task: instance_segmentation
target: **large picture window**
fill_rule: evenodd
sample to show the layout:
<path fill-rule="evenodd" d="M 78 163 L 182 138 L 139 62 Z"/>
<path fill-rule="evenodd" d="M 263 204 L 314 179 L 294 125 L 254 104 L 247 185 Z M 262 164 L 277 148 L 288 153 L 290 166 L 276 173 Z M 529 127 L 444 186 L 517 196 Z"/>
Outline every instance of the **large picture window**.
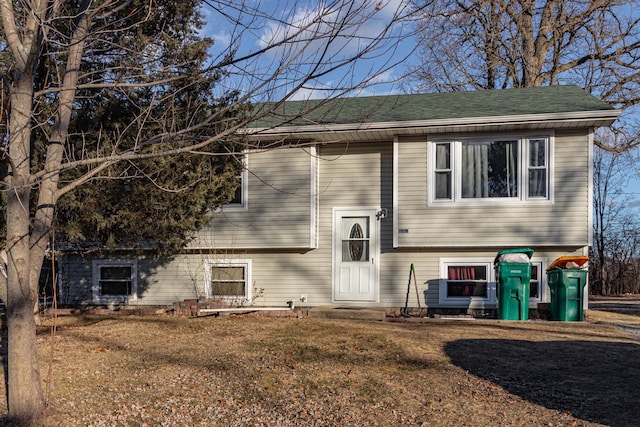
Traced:
<path fill-rule="evenodd" d="M 461 198 L 470 198 L 518 197 L 518 141 L 495 141 L 493 142 L 465 142 L 461 144 L 462 149 L 461 160 Z"/>
<path fill-rule="evenodd" d="M 135 261 L 119 260 L 97 260 L 93 262 L 93 278 L 92 295 L 93 301 L 97 303 L 120 302 L 131 302 L 137 299 L 137 270 Z"/>
<path fill-rule="evenodd" d="M 510 139 L 491 139 L 435 142 L 431 145 L 432 171 L 431 201 L 436 203 L 446 201 L 495 200 L 528 200 L 549 198 L 549 138 L 512 138 Z"/>

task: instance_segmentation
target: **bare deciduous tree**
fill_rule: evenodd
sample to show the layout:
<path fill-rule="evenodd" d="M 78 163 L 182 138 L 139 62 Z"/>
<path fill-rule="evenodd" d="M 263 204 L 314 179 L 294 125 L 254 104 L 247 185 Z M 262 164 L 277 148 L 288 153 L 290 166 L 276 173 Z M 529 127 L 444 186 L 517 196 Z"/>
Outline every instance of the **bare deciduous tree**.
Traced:
<path fill-rule="evenodd" d="M 594 157 L 594 245 L 592 249 L 590 264 L 590 293 L 607 295 L 638 291 L 638 284 L 636 274 L 636 261 L 640 247 L 640 224 L 628 205 L 631 197 L 623 192 L 630 178 L 629 171 L 633 166 L 633 160 L 628 153 L 619 153 L 607 151 L 596 147 Z"/>
<path fill-rule="evenodd" d="M 224 30 L 229 44 L 218 43 L 208 67 L 194 71 L 187 51 L 182 59 L 163 57 L 157 43 L 176 43 L 185 34 L 163 26 L 165 15 L 176 14 L 171 2 L 145 2 L 141 0 L 61 1 L 37 0 L 30 1 L 0 0 L 6 70 L 12 74 L 5 79 L 9 106 L 2 149 L 7 171 L 3 178 L 7 224 L 6 248 L 7 258 L 8 384 L 9 417 L 24 423 L 41 416 L 45 404 L 41 388 L 33 311 L 36 302 L 38 280 L 60 198 L 87 182 L 99 179 L 123 179 L 145 173 L 134 165 L 151 158 L 192 154 L 215 156 L 238 154 L 243 147 L 237 147 L 238 135 L 249 123 L 268 115 L 284 101 L 322 90 L 324 100 L 365 89 L 396 68 L 405 58 L 394 55 L 406 33 L 401 23 L 410 15 L 403 2 L 364 0 L 330 0 L 317 6 L 287 2 L 207 0 L 202 11 L 218 30 Z M 106 103 L 111 99 L 120 99 L 135 107 L 136 115 L 129 123 L 103 132 L 99 122 L 91 132 L 80 134 L 74 130 L 74 121 L 87 98 Z M 214 98 L 227 102 L 173 103 L 200 81 L 199 73 L 217 74 Z M 115 176 L 108 173 L 115 164 L 130 164 Z M 249 108 L 250 103 L 267 102 L 260 108 Z M 141 103 L 138 95 L 143 94 L 153 102 Z M 292 118 L 280 116 L 274 127 Z M 309 105 L 316 109 L 322 102 Z"/>
<path fill-rule="evenodd" d="M 630 137 L 623 146 L 607 146 L 599 140 L 595 143 L 614 151 L 620 151 L 640 144 L 636 122 L 632 113 L 640 102 L 640 69 L 638 63 L 640 52 L 640 20 L 634 10 L 637 6 L 637 1 L 613 0 L 447 0 L 436 2 L 414 1 L 414 5 L 422 11 L 419 19 L 420 43 L 418 53 L 419 63 L 411 70 L 419 91 L 444 91 L 538 86 L 560 84 L 575 84 L 588 90 L 618 108 L 629 109 L 621 123 Z"/>

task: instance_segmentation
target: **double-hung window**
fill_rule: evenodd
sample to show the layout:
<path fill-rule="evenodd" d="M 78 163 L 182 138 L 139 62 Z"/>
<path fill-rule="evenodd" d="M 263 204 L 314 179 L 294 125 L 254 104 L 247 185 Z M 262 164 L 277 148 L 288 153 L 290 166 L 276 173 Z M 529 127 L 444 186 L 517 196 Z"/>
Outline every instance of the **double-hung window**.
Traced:
<path fill-rule="evenodd" d="M 546 291 L 544 287 L 542 278 L 545 273 L 543 269 L 543 262 L 533 259 L 532 262 L 532 266 L 531 277 L 529 286 L 530 292 L 530 303 L 535 302 L 543 302 L 546 297 Z"/>
<path fill-rule="evenodd" d="M 527 139 L 528 150 L 528 157 L 527 180 L 528 198 L 548 198 L 549 188 L 548 189 L 549 175 L 549 144 L 546 138 Z"/>
<path fill-rule="evenodd" d="M 92 298 L 95 303 L 123 302 L 124 303 L 137 300 L 137 267 L 135 261 L 123 260 L 94 260 L 92 265 L 93 275 Z"/>
<path fill-rule="evenodd" d="M 550 197 L 549 183 L 550 179 L 549 154 L 550 146 L 549 137 L 523 138 L 502 138 L 470 139 L 450 141 L 436 141 L 431 144 L 431 193 L 430 201 L 434 203 L 449 202 L 464 202 L 476 200 L 544 200 Z"/>
<path fill-rule="evenodd" d="M 247 301 L 251 299 L 250 291 L 251 275 L 251 260 L 220 260 L 216 261 L 205 261 L 205 294 L 211 298 L 220 298 L 237 302 Z"/>

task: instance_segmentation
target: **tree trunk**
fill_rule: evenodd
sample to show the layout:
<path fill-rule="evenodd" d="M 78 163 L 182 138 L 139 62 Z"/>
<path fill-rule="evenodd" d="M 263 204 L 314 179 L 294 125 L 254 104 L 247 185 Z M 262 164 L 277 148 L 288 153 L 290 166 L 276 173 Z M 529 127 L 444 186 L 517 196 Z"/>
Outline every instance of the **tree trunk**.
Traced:
<path fill-rule="evenodd" d="M 30 270 L 31 262 L 30 249 L 30 149 L 32 95 L 32 84 L 30 74 L 18 72 L 12 89 L 11 106 L 11 116 L 9 148 L 11 173 L 7 178 L 7 204 L 6 208 L 7 222 L 7 305 L 8 351 L 7 388 L 9 417 L 17 422 L 27 424 L 41 416 L 45 407 L 40 379 L 35 323 L 33 308 L 37 300 L 37 282 L 32 284 Z"/>
<path fill-rule="evenodd" d="M 16 286 L 10 286 L 9 300 L 13 302 L 7 307 L 8 340 L 8 381 L 7 385 L 9 418 L 24 424 L 40 417 L 44 411 L 44 400 L 40 380 L 39 364 L 37 348 L 35 319 L 33 313 L 33 302 L 36 297 L 23 286 L 15 290 Z M 22 262 L 22 256 L 18 254 L 17 262 Z"/>

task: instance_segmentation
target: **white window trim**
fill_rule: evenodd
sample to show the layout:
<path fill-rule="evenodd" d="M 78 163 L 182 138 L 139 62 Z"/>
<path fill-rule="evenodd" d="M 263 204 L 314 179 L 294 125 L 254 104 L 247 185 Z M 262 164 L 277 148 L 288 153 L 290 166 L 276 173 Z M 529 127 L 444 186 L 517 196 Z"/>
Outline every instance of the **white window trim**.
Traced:
<path fill-rule="evenodd" d="M 440 306 L 480 308 L 496 308 L 496 284 L 494 279 L 493 266 L 493 259 L 485 257 L 466 257 L 464 258 L 440 258 L 439 301 Z M 446 293 L 447 287 L 447 267 L 452 264 L 467 266 L 479 266 L 484 265 L 487 269 L 487 297 L 447 297 Z"/>
<path fill-rule="evenodd" d="M 501 134 L 452 138 L 441 138 L 428 140 L 428 168 L 427 172 L 428 186 L 428 206 L 475 205 L 500 204 L 519 204 L 523 203 L 530 204 L 541 203 L 546 204 L 553 203 L 554 187 L 554 152 L 555 140 L 553 131 L 543 133 Z M 519 197 L 491 198 L 464 198 L 460 197 L 462 180 L 461 153 L 461 147 L 464 142 L 483 141 L 514 141 L 518 141 L 519 157 L 519 171 L 518 175 L 519 189 Z M 547 197 L 529 197 L 528 192 L 529 153 L 527 141 L 536 139 L 545 139 L 547 151 Z M 436 144 L 450 143 L 450 167 L 452 171 L 452 199 L 435 199 Z"/>
<path fill-rule="evenodd" d="M 547 201 L 550 196 L 550 187 L 551 183 L 550 174 L 551 176 L 550 162 L 551 158 L 550 151 L 551 142 L 549 137 L 525 137 L 522 142 L 541 139 L 545 140 L 545 158 L 546 180 L 546 197 L 529 196 L 529 172 L 532 170 L 537 170 L 541 168 L 531 167 L 530 162 L 530 151 L 528 143 L 527 144 L 521 143 L 522 149 L 525 149 L 523 162 L 524 168 L 523 172 L 524 174 L 523 178 L 525 184 L 523 198 L 528 201 L 537 200 Z"/>
<path fill-rule="evenodd" d="M 95 303 L 129 303 L 137 301 L 137 262 L 134 260 L 92 260 L 92 301 Z M 100 280 L 100 267 L 107 266 L 115 267 L 119 266 L 126 267 L 131 267 L 131 295 L 127 296 L 111 295 L 101 295 L 99 282 Z"/>
<path fill-rule="evenodd" d="M 319 157 L 317 153 L 317 147 L 313 145 L 309 147 L 310 169 L 310 201 L 310 223 L 309 232 L 310 230 L 309 242 L 310 248 L 318 249 L 318 222 L 317 217 L 318 213 L 319 197 L 318 185 L 319 179 Z"/>
<path fill-rule="evenodd" d="M 440 258 L 439 291 L 439 304 L 444 307 L 464 307 L 481 309 L 484 308 L 496 308 L 497 304 L 497 291 L 495 271 L 493 263 L 495 258 L 485 257 L 456 257 L 454 258 Z M 453 264 L 463 266 L 470 266 L 487 265 L 487 298 L 477 297 L 447 297 L 446 293 L 447 285 L 447 267 Z M 534 307 L 540 302 L 548 302 L 550 297 L 546 277 L 547 258 L 543 257 L 531 257 L 531 264 L 538 264 L 539 270 L 540 293 L 539 298 L 529 298 L 529 306 Z"/>
<path fill-rule="evenodd" d="M 248 210 L 248 166 L 249 166 L 248 159 L 248 152 L 244 151 L 242 158 L 242 164 L 243 168 L 241 174 L 241 203 L 230 203 L 223 206 L 223 210 L 226 212 L 235 211 L 244 211 Z"/>
<path fill-rule="evenodd" d="M 529 302 L 530 308 L 534 304 L 546 302 L 550 302 L 550 292 L 548 287 L 546 278 L 547 258 L 545 257 L 535 257 L 535 256 L 531 258 L 531 264 L 538 264 L 539 270 L 539 274 L 540 290 L 538 298 L 530 298 Z"/>
<path fill-rule="evenodd" d="M 216 260 L 205 260 L 204 265 L 204 291 L 207 298 L 213 298 L 211 287 L 211 267 L 221 266 L 224 267 L 244 267 L 245 271 L 245 296 L 215 296 L 215 298 L 219 298 L 232 303 L 242 303 L 251 301 L 252 299 L 251 293 L 252 289 L 252 259 L 218 259 Z"/>

